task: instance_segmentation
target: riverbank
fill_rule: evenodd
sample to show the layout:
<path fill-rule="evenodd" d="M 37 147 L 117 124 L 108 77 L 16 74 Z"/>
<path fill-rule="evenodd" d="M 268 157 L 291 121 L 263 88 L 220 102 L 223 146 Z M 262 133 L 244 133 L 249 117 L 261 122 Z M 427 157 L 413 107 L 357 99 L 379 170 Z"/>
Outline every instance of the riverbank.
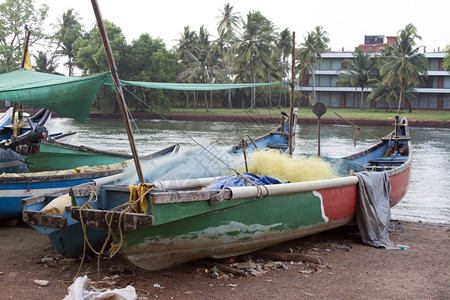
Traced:
<path fill-rule="evenodd" d="M 241 266 L 260 265 L 260 269 L 248 269 L 255 275 L 232 275 L 216 266 L 214 274 L 212 267 L 198 261 L 159 271 L 145 271 L 131 265 L 118 255 L 112 259 L 101 259 L 100 264 L 101 287 L 113 289 L 132 285 L 143 299 L 337 299 L 448 299 L 450 295 L 450 281 L 448 248 L 450 248 L 449 225 L 432 225 L 420 223 L 408 223 L 391 221 L 390 239 L 396 244 L 405 244 L 412 247 L 408 250 L 387 250 L 364 246 L 354 225 L 273 246 L 270 251 L 280 253 L 299 253 L 322 259 L 322 264 L 306 264 L 295 261 L 284 261 L 263 259 L 254 254 L 213 261 L 228 266 L 244 262 Z M 73 259 L 62 259 L 53 253 L 48 238 L 26 225 L 0 226 L 1 253 L 0 260 L 0 299 L 62 299 L 67 293 L 67 289 L 79 269 L 80 261 Z M 97 280 L 97 259 L 93 257 L 82 265 L 80 275 L 87 274 L 93 281 Z M 48 286 L 39 286 L 33 280 L 48 281 Z"/>
<path fill-rule="evenodd" d="M 195 121 L 218 122 L 235 122 L 250 123 L 271 124 L 280 123 L 280 117 L 273 117 L 260 115 L 244 114 L 221 114 L 201 112 L 201 113 L 182 112 L 176 113 L 165 113 L 161 115 L 145 112 L 133 112 L 132 114 L 134 119 L 140 120 L 159 120 L 163 119 L 183 121 Z M 450 128 L 450 120 L 427 120 L 409 119 L 409 123 L 410 127 Z M 391 126 L 393 123 L 393 119 L 381 119 L 383 120 L 371 119 L 347 118 L 345 119 L 359 126 Z M 111 113 L 106 115 L 100 112 L 91 112 L 88 118 L 105 119 L 121 119 L 121 113 Z M 327 117 L 325 116 L 320 119 L 323 124 L 348 124 L 347 122 L 337 117 Z M 317 124 L 317 118 L 305 117 L 298 115 L 298 124 Z"/>
<path fill-rule="evenodd" d="M 247 113 L 223 113 L 223 111 L 217 112 L 191 111 L 187 112 L 172 112 L 159 114 L 148 112 L 132 112 L 133 118 L 137 120 L 160 120 L 164 119 L 182 121 L 226 122 L 256 123 L 263 124 L 275 124 L 280 122 L 280 115 L 278 110 L 271 111 L 271 114 Z M 379 117 L 376 112 L 369 112 L 369 118 L 345 116 L 345 121 L 336 115 L 331 113 L 320 118 L 323 124 L 349 124 L 347 120 L 358 126 L 392 126 L 394 120 L 390 117 Z M 450 120 L 419 118 L 408 117 L 410 127 L 450 128 Z M 317 119 L 310 110 L 305 114 L 300 110 L 298 117 L 298 124 L 317 124 Z M 88 118 L 101 119 L 121 119 L 121 113 L 111 113 L 105 114 L 98 111 L 91 111 Z M 26 111 L 30 114 L 36 113 L 36 109 L 29 109 Z M 52 117 L 65 117 L 57 113 L 53 112 Z M 347 115 L 345 109 L 342 109 L 342 114 Z M 0 112 L 3 112 L 7 109 L 3 108 Z M 393 117 L 396 114 L 392 113 Z"/>

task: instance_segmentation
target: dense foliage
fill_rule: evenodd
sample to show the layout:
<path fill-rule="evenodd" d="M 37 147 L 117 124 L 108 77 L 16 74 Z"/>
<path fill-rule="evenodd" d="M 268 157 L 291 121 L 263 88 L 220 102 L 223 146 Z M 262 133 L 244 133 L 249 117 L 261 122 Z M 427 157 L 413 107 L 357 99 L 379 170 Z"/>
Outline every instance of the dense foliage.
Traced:
<path fill-rule="evenodd" d="M 229 3 L 219 10 L 216 41 L 212 39 L 212 34 L 202 25 L 198 32 L 185 25 L 176 46 L 169 51 L 161 39 L 155 39 L 145 33 L 129 44 L 120 27 L 106 20 L 104 22 L 120 77 L 127 80 L 165 82 L 210 83 L 251 83 L 289 81 L 292 34 L 287 28 L 279 32 L 274 23 L 257 11 L 250 12 L 243 18 Z M 38 50 L 33 51 L 33 67 L 36 71 L 54 73 L 60 72 L 69 75 L 86 75 L 109 71 L 97 26 L 87 30 L 81 24 L 81 17 L 71 8 L 61 15 L 51 33 L 45 33 L 42 25 L 47 16 L 48 6 L 35 7 L 34 0 L 6 0 L 0 7 L 0 73 L 15 70 L 21 66 L 25 24 L 31 29 L 30 49 L 38 49 L 32 45 L 40 45 Z M 370 87 L 375 91 L 368 99 L 377 100 L 395 101 L 401 104 L 412 99 L 421 74 L 426 73 L 427 66 L 415 45 L 415 39 L 419 38 L 414 25 L 410 24 L 400 31 L 396 45 L 388 45 L 381 58 L 374 58 L 369 54 L 356 50 L 354 59 L 345 61 L 346 71 L 341 75 L 339 86 Z M 141 111 L 152 108 L 162 112 L 170 107 L 194 107 L 203 106 L 207 110 L 212 107 L 241 107 L 245 108 L 270 107 L 274 104 L 288 106 L 287 89 L 283 86 L 208 92 L 189 92 L 134 88 L 126 90 L 127 105 Z M 315 98 L 315 71 L 321 62 L 321 56 L 328 49 L 329 35 L 321 26 L 316 26 L 313 31 L 308 32 L 296 50 L 296 67 L 297 79 L 300 86 L 311 78 L 313 91 L 311 100 Z M 95 105 L 105 112 L 117 110 L 114 94 L 108 87 L 100 92 Z M 361 92 L 361 109 L 364 100 Z"/>

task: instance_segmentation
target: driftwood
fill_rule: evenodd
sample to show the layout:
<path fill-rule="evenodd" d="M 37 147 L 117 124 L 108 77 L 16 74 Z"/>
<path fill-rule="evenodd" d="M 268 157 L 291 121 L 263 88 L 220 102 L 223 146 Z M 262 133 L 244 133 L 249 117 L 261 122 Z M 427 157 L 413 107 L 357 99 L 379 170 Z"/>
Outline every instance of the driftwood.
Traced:
<path fill-rule="evenodd" d="M 234 274 L 234 275 L 247 276 L 247 274 L 244 270 L 240 270 L 235 268 L 230 267 L 226 265 L 211 261 L 205 260 L 197 260 L 196 262 L 208 267 L 213 267 L 217 266 L 218 267 L 223 271 Z"/>
<path fill-rule="evenodd" d="M 252 252 L 252 255 L 259 257 L 273 260 L 292 261 L 302 261 L 314 263 L 320 265 L 322 264 L 322 260 L 320 256 L 309 255 L 297 253 L 283 253 L 275 252 L 264 250 L 260 250 Z"/>

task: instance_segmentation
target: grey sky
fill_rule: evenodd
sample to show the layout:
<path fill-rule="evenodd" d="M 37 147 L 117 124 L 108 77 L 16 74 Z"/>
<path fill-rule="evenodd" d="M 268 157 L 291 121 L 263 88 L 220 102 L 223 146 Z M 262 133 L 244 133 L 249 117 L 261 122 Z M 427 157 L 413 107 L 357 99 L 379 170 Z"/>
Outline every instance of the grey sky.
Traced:
<path fill-rule="evenodd" d="M 173 46 L 186 25 L 190 25 L 191 30 L 197 30 L 203 24 L 213 37 L 217 37 L 217 18 L 220 14 L 219 10 L 227 3 L 233 4 L 235 12 L 239 12 L 244 18 L 249 11 L 259 11 L 276 25 L 280 31 L 286 28 L 296 32 L 297 45 L 300 44 L 307 32 L 313 30 L 317 25 L 321 25 L 329 34 L 331 50 L 338 51 L 345 50 L 349 52 L 364 41 L 364 35 L 395 35 L 409 23 L 413 23 L 418 28 L 418 33 L 423 39 L 417 44 L 426 46 L 428 51 L 441 50 L 450 43 L 450 34 L 448 16 L 450 1 L 446 0 L 431 0 L 427 1 L 405 0 L 381 0 L 375 1 L 353 0 L 343 0 L 339 1 L 327 0 L 304 1 L 300 0 L 269 1 L 237 0 L 209 0 L 205 1 L 193 0 L 188 1 L 98 0 L 99 5 L 104 19 L 111 21 L 120 27 L 129 41 L 138 38 L 140 34 L 147 32 L 154 38 L 161 37 L 169 48 Z M 49 5 L 49 21 L 53 23 L 69 8 L 74 8 L 79 14 L 86 29 L 91 29 L 95 23 L 95 19 L 90 0 L 36 0 L 37 4 L 45 3 Z"/>

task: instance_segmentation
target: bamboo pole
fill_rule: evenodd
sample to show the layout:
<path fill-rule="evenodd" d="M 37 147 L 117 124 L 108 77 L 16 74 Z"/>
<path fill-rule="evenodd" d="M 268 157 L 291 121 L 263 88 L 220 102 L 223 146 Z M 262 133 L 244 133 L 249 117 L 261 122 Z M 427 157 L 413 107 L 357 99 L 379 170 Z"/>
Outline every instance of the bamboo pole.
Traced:
<path fill-rule="evenodd" d="M 295 71 L 295 32 L 293 32 L 292 35 L 292 43 L 291 54 L 292 58 L 291 69 L 291 90 L 290 103 L 289 134 L 289 140 L 288 147 L 289 155 L 292 155 L 293 151 L 293 144 L 292 140 L 293 136 L 292 129 L 293 129 L 294 117 L 293 111 L 294 107 L 294 93 Z"/>
<path fill-rule="evenodd" d="M 31 33 L 28 29 L 28 27 L 26 27 L 26 31 L 24 45 L 24 50 L 22 59 L 21 68 L 24 68 L 26 60 L 26 56 L 28 51 L 29 38 Z"/>
<path fill-rule="evenodd" d="M 91 0 L 102 40 L 106 54 L 106 56 L 113 80 L 115 86 L 115 90 L 121 113 L 123 119 L 125 123 L 125 127 L 132 152 L 135 164 L 136 169 L 140 182 L 144 182 L 144 178 L 139 159 L 137 149 L 135 144 L 134 137 L 130 122 L 129 117 L 126 110 L 126 106 L 120 81 L 112 52 L 107 34 L 102 18 L 97 1 L 95 0 Z"/>
<path fill-rule="evenodd" d="M 23 53 L 21 67 L 23 69 L 25 65 L 27 53 L 28 51 L 29 38 L 31 33 L 28 29 L 27 25 L 25 28 L 25 36 Z M 18 121 L 21 121 L 23 118 L 23 105 L 21 102 L 20 104 L 16 103 L 13 106 L 13 112 L 11 118 L 11 124 L 14 124 L 15 116 L 17 110 L 18 113 Z M 14 137 L 20 134 L 20 130 L 17 130 L 17 133 L 14 129 L 13 133 Z"/>

